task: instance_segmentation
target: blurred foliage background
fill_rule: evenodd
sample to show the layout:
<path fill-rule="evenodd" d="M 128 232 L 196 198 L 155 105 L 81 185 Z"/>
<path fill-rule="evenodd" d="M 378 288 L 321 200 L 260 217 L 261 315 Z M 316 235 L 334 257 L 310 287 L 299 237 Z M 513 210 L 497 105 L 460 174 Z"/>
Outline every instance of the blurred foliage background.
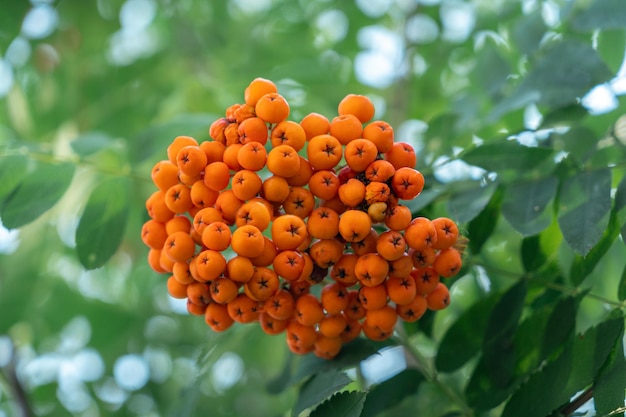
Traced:
<path fill-rule="evenodd" d="M 534 414 L 519 408 L 520 415 L 545 415 L 574 398 L 572 412 L 605 415 L 624 405 L 623 355 L 624 263 L 624 182 L 626 131 L 626 74 L 622 65 L 626 43 L 626 6 L 621 0 L 363 0 L 334 2 L 323 0 L 59 0 L 4 0 L 0 17 L 0 220 L 0 362 L 0 417 L 26 415 L 123 416 L 283 416 L 304 413 L 334 392 L 310 381 L 307 392 L 298 383 L 321 370 L 351 377 L 342 387 L 365 392 L 387 379 L 376 401 L 353 397 L 357 408 L 340 415 L 509 415 L 543 391 Z M 426 175 L 426 191 L 410 204 L 413 211 L 432 218 L 447 215 L 459 222 L 469 241 L 464 271 L 452 284 L 452 307 L 400 330 L 402 345 L 365 360 L 381 346 L 358 346 L 336 363 L 322 365 L 307 358 L 293 358 L 281 337 L 266 337 L 259 328 L 238 326 L 218 335 L 166 293 L 165 280 L 150 270 L 139 232 L 147 216 L 144 203 L 153 190 L 149 171 L 177 134 L 208 140 L 208 127 L 230 104 L 243 102 L 243 89 L 255 76 L 274 80 L 291 105 L 291 121 L 314 111 L 334 118 L 339 100 L 349 93 L 366 94 L 374 100 L 378 117 L 394 125 L 397 139 L 413 144 L 418 153 L 418 168 Z M 558 376 L 548 363 L 571 370 L 564 347 L 572 344 L 577 364 L 595 363 L 586 374 Z M 608 343 L 579 347 L 572 337 L 602 324 Z M 516 347 L 516 357 L 483 359 L 496 350 L 489 340 L 508 341 Z M 517 371 L 503 383 L 482 368 L 506 369 L 510 364 Z M 550 346 L 537 353 L 531 346 L 538 341 Z M 556 329 L 563 329 L 562 337 L 547 338 Z M 569 388 L 564 399 L 555 394 Z M 537 322 L 538 334 L 528 330 Z"/>

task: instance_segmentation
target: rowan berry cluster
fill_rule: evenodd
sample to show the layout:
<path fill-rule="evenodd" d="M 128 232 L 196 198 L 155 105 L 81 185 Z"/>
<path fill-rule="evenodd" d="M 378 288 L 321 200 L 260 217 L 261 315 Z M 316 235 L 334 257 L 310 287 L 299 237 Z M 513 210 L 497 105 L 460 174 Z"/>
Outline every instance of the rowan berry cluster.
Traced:
<path fill-rule="evenodd" d="M 148 260 L 153 270 L 168 275 L 167 288 L 171 296 L 187 300 L 188 312 L 203 317 L 214 331 L 224 331 L 235 323 L 258 323 L 267 334 L 285 334 L 290 351 L 300 354 L 311 352 L 328 360 L 337 355 L 343 344 L 362 334 L 375 341 L 391 337 L 398 318 L 410 322 L 418 320 L 427 309 L 438 310 L 449 306 L 449 289 L 439 280 L 457 274 L 462 264 L 461 255 L 455 247 L 459 228 L 448 218 L 413 217 L 410 209 L 400 201 L 415 199 L 423 189 L 424 177 L 416 168 L 415 150 L 408 143 L 394 142 L 394 130 L 386 121 L 372 121 L 375 107 L 368 97 L 351 93 L 339 102 L 338 115 L 331 120 L 318 113 L 310 113 L 298 123 L 288 120 L 290 106 L 271 80 L 256 78 L 246 87 L 243 104 L 234 104 L 209 129 L 211 140 L 200 143 L 188 136 L 177 136 L 167 149 L 167 159 L 155 164 L 151 178 L 158 189 L 145 202 L 150 219 L 142 227 L 142 241 L 150 248 Z"/>

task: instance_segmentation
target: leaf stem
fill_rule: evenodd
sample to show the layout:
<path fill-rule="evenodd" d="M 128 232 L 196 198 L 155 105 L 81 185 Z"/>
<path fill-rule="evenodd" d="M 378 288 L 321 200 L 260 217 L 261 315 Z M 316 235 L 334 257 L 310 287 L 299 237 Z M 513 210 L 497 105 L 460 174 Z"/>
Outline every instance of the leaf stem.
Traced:
<path fill-rule="evenodd" d="M 593 388 L 589 387 L 579 395 L 570 402 L 564 406 L 560 410 L 560 414 L 564 416 L 570 416 L 583 405 L 590 400 L 593 396 Z"/>
<path fill-rule="evenodd" d="M 430 361 L 421 353 L 417 347 L 410 343 L 406 334 L 402 328 L 398 325 L 397 332 L 398 336 L 396 338 L 397 343 L 403 347 L 405 352 L 412 361 L 414 366 L 425 378 L 429 382 L 433 384 L 461 410 L 463 416 L 469 417 L 473 416 L 473 412 L 463 399 L 461 395 L 448 385 L 444 383 L 440 380 L 439 375 L 432 365 Z"/>

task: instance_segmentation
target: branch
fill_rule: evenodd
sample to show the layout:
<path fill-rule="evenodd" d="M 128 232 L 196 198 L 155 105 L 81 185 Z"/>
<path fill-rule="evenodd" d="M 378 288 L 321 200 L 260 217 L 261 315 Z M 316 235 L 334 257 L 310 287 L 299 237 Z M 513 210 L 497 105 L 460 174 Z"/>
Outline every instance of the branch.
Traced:
<path fill-rule="evenodd" d="M 18 377 L 16 370 L 16 354 L 14 346 L 11 341 L 11 359 L 7 365 L 1 370 L 1 375 L 3 376 L 7 383 L 11 392 L 13 399 L 21 413 L 21 417 L 35 417 L 31 407 L 28 396 Z"/>
<path fill-rule="evenodd" d="M 564 416 L 569 416 L 573 414 L 577 410 L 586 403 L 593 397 L 593 389 L 594 388 L 590 387 L 584 391 L 570 402 L 561 408 L 560 414 Z"/>

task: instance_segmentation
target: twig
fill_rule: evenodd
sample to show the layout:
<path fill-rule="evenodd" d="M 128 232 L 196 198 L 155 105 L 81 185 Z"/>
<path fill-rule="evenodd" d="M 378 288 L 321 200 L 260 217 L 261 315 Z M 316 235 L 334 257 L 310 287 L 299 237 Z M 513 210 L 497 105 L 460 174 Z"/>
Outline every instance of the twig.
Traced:
<path fill-rule="evenodd" d="M 584 391 L 570 402 L 561 408 L 560 414 L 564 416 L 569 416 L 572 414 L 587 402 L 593 397 L 593 389 L 594 388 L 590 387 Z"/>
<path fill-rule="evenodd" d="M 21 413 L 21 417 L 33 417 L 34 415 L 29 401 L 28 396 L 17 375 L 16 368 L 16 357 L 15 348 L 11 342 L 11 359 L 7 365 L 1 370 L 2 377 L 6 380 L 8 386 L 11 391 L 11 395 Z"/>

